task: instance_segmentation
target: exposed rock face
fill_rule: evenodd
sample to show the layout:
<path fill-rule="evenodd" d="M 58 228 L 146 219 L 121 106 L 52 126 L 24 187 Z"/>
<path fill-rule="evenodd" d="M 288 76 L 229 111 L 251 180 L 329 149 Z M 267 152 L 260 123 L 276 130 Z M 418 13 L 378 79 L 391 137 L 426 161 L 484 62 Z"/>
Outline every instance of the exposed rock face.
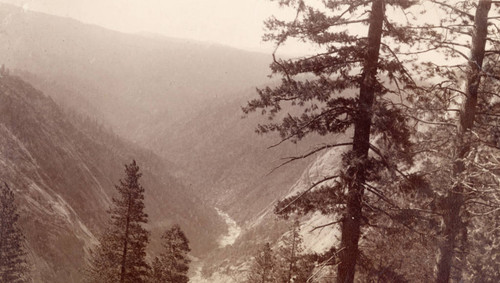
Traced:
<path fill-rule="evenodd" d="M 121 139 L 90 121 L 66 114 L 48 97 L 16 77 L 2 76 L 0 80 L 0 180 L 9 184 L 16 194 L 22 219 L 21 224 L 26 236 L 35 282 L 79 282 L 87 248 L 91 246 L 108 220 L 106 211 L 115 192 L 114 185 L 122 177 L 123 165 L 135 158 L 144 174 L 143 184 L 146 189 L 146 210 L 150 217 L 149 228 L 153 234 L 152 248 L 157 244 L 153 237 L 173 223 L 179 223 L 185 231 L 191 242 L 195 253 L 199 254 L 217 245 L 218 232 L 224 224 L 219 218 L 215 210 L 204 206 L 197 196 L 187 189 L 168 172 L 171 165 L 153 154 Z"/>
<path fill-rule="evenodd" d="M 270 199 L 268 207 L 257 216 L 243 226 L 240 235 L 231 245 L 213 252 L 212 256 L 207 259 L 203 272 L 199 272 L 194 278 L 196 282 L 219 282 L 232 283 L 245 281 L 250 263 L 251 258 L 255 255 L 255 250 L 267 242 L 274 243 L 275 247 L 279 246 L 281 240 L 285 233 L 289 232 L 287 225 L 284 221 L 278 220 L 274 212 L 274 205 L 278 199 Z M 313 184 L 327 176 L 336 175 L 340 168 L 345 149 L 335 148 L 317 156 L 295 179 L 295 183 L 289 187 L 287 191 L 281 188 L 282 194 L 279 199 L 292 196 L 307 189 Z M 340 232 L 337 226 L 333 225 L 318 229 L 314 228 L 336 220 L 317 212 L 301 218 L 301 233 L 305 253 L 323 253 L 340 242 Z M 342 142 L 347 135 L 337 135 L 338 143 Z"/>

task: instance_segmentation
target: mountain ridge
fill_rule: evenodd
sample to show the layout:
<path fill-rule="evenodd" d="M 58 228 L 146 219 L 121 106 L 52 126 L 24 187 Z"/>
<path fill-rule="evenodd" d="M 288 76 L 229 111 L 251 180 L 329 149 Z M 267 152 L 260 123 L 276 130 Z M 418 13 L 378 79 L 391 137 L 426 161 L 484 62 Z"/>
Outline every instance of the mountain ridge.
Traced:
<path fill-rule="evenodd" d="M 168 173 L 168 165 L 151 152 L 137 147 L 93 124 L 85 125 L 67 117 L 55 102 L 17 77 L 3 75 L 0 79 L 0 179 L 13 188 L 17 197 L 21 214 L 21 226 L 25 232 L 28 243 L 35 281 L 40 282 L 78 282 L 82 275 L 81 269 L 85 262 L 85 255 L 106 225 L 108 220 L 107 210 L 110 206 L 110 199 L 115 194 L 114 186 L 122 176 L 123 164 L 130 162 L 133 158 L 137 160 L 143 174 L 142 183 L 146 190 L 146 211 L 150 215 L 148 227 L 152 232 L 151 251 L 157 250 L 159 234 L 173 223 L 179 223 L 190 239 L 194 255 L 199 255 L 216 246 L 218 238 L 225 226 L 215 210 L 204 205 L 202 201 L 181 183 Z"/>
<path fill-rule="evenodd" d="M 0 4 L 0 17 L 7 19 L 0 23 L 0 28 L 5 31 L 0 38 L 5 44 L 0 46 L 1 60 L 7 67 L 18 72 L 30 72 L 35 76 L 29 82 L 43 91 L 65 88 L 80 98 L 84 98 L 92 107 L 74 104 L 75 111 L 81 111 L 80 108 L 96 108 L 104 120 L 123 136 L 133 140 L 141 128 L 158 119 L 171 120 L 195 113 L 208 100 L 217 96 L 231 96 L 233 92 L 266 82 L 271 55 L 244 51 L 220 45 L 207 45 L 187 40 L 166 38 L 148 38 L 141 35 L 121 33 L 93 25 L 84 24 L 75 20 L 29 11 L 10 5 Z M 58 103 L 64 102 L 64 96 L 56 91 L 54 98 Z M 134 119 L 129 116 L 130 111 L 135 112 Z M 82 109 L 90 113 L 96 110 Z"/>
<path fill-rule="evenodd" d="M 0 36 L 0 40 L 17 43 L 15 51 L 10 49 L 8 44 L 0 47 L 0 51 L 8 60 L 5 64 L 38 88 L 50 94 L 57 103 L 99 120 L 121 136 L 159 153 L 163 157 L 174 162 L 179 170 L 173 169 L 214 205 L 229 213 L 238 222 L 247 220 L 267 205 L 267 199 L 274 199 L 291 185 L 290 177 L 299 174 L 308 161 L 289 166 L 293 170 L 279 170 L 270 175 L 266 175 L 280 163 L 280 158 L 300 153 L 323 139 L 315 138 L 304 144 L 296 145 L 287 143 L 280 147 L 267 150 L 268 146 L 280 141 L 278 136 L 261 137 L 254 133 L 254 127 L 267 118 L 252 115 L 242 120 L 241 106 L 255 95 L 255 87 L 265 85 L 270 82 L 268 65 L 271 61 L 271 56 L 242 51 L 226 47 L 177 44 L 163 44 L 164 38 L 140 42 L 136 36 L 114 32 L 96 27 L 89 27 L 76 22 L 30 12 L 21 12 L 13 15 L 11 21 L 2 25 L 10 34 Z M 252 206 L 248 211 L 233 204 L 238 201 Z M 0 16 L 10 13 L 0 6 Z"/>
<path fill-rule="evenodd" d="M 281 140 L 277 135 L 258 136 L 254 131 L 258 123 L 266 122 L 267 118 L 258 114 L 248 115 L 245 120 L 240 107 L 256 96 L 255 86 L 264 86 L 272 82 L 268 77 L 270 56 L 210 45 L 204 46 L 177 44 L 165 44 L 165 39 L 146 39 L 141 36 L 116 33 L 96 27 L 89 28 L 76 22 L 67 23 L 64 19 L 51 20 L 51 16 L 28 13 L 15 16 L 10 23 L 1 25 L 10 32 L 8 36 L 0 34 L 0 40 L 10 40 L 19 44 L 20 49 L 10 50 L 8 46 L 0 46 L 0 50 L 9 60 L 5 62 L 6 66 L 52 97 L 57 104 L 95 120 L 116 132 L 118 137 L 125 137 L 132 144 L 147 148 L 152 156 L 157 154 L 172 163 L 163 165 L 176 180 L 181 179 L 185 190 L 195 196 L 204 207 L 218 207 L 244 229 L 255 223 L 262 214 L 268 216 L 275 201 L 285 195 L 314 157 L 303 159 L 269 173 L 289 156 L 299 156 L 319 143 L 331 142 L 330 137 L 312 136 L 297 144 L 286 142 L 277 147 L 266 149 Z M 215 220 L 200 217 L 198 222 L 209 221 L 187 231 L 199 238 L 203 237 L 204 227 L 221 232 L 226 228 Z M 181 214 L 174 219 L 195 219 L 199 215 L 183 209 L 173 202 L 171 207 Z M 106 182 L 110 188 L 118 180 L 120 169 L 104 174 L 115 178 Z M 100 157 L 103 167 L 112 167 L 125 161 L 113 162 Z M 255 231 L 266 231 L 269 226 L 261 225 Z M 252 233 L 239 236 L 248 240 Z M 7 13 L 0 4 L 0 15 Z M 92 157 L 98 154 L 88 152 Z"/>

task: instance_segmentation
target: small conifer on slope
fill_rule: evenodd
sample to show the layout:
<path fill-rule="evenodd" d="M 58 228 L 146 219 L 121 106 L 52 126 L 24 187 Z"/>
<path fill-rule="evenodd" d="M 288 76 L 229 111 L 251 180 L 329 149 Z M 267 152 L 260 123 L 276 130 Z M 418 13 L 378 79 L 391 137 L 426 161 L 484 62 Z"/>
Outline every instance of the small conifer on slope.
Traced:
<path fill-rule="evenodd" d="M 172 283 L 186 283 L 190 280 L 187 275 L 189 268 L 190 259 L 188 258 L 188 254 L 190 251 L 189 242 L 183 231 L 181 230 L 180 226 L 176 224 L 165 232 L 162 236 L 164 252 L 158 257 L 156 257 L 153 263 L 153 267 L 152 282 L 159 283 L 159 282 Z"/>
<path fill-rule="evenodd" d="M 146 261 L 146 247 L 149 241 L 149 232 L 144 229 L 142 225 L 148 223 L 148 216 L 144 211 L 144 188 L 140 185 L 139 180 L 142 175 L 139 171 L 139 168 L 134 160 L 131 164 L 125 166 L 125 179 L 121 180 L 119 185 L 115 186 L 119 194 L 117 198 L 113 198 L 113 206 L 108 212 L 111 217 L 111 221 L 110 225 L 102 236 L 99 246 L 94 250 L 88 266 L 87 277 L 87 282 L 109 282 L 132 283 L 139 283 L 147 281 L 150 268 Z"/>

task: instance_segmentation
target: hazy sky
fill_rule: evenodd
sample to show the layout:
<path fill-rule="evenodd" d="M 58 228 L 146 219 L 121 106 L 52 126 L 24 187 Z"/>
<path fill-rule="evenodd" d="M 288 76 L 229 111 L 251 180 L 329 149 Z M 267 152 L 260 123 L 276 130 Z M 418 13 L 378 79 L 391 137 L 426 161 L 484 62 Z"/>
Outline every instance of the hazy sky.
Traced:
<path fill-rule="evenodd" d="M 224 44 L 244 49 L 270 52 L 273 46 L 268 43 L 262 43 L 261 38 L 263 31 L 263 20 L 274 14 L 286 15 L 285 11 L 279 8 L 277 4 L 268 0 L 0 0 L 0 1 L 21 6 L 27 9 L 72 18 L 116 30 L 133 33 L 147 31 L 174 37 L 193 39 Z"/>
<path fill-rule="evenodd" d="M 24 7 L 25 9 L 72 18 L 85 22 L 124 32 L 134 33 L 141 32 L 151 32 L 173 37 L 192 39 L 207 42 L 218 43 L 252 51 L 259 51 L 271 54 L 274 48 L 273 43 L 264 43 L 261 39 L 264 32 L 263 21 L 273 15 L 280 19 L 292 19 L 295 14 L 292 10 L 279 8 L 277 3 L 270 0 L 0 0 L 2 2 L 13 4 Z M 279 55 L 296 55 L 308 53 L 315 51 L 315 47 L 294 42 L 289 42 L 280 49 Z M 435 13 L 436 8 L 431 5 L 428 9 L 427 20 L 435 18 L 437 20 L 440 16 Z M 360 29 L 361 33 L 366 33 L 365 27 Z M 406 17 L 400 16 L 403 21 Z"/>

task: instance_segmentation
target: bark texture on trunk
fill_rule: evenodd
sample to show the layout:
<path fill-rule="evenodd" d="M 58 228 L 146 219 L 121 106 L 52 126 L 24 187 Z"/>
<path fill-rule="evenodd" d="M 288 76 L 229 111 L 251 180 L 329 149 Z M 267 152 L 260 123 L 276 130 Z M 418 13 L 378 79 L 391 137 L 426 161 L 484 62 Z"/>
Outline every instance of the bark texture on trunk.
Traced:
<path fill-rule="evenodd" d="M 120 278 L 120 283 L 124 283 L 125 281 L 126 271 L 126 267 L 127 257 L 129 232 L 130 220 L 131 202 L 132 196 L 131 198 L 131 194 L 129 191 L 128 200 L 128 205 L 126 221 L 126 226 L 124 238 L 123 248 L 121 265 Z"/>
<path fill-rule="evenodd" d="M 438 264 L 437 278 L 436 282 L 441 283 L 449 282 L 450 279 L 451 269 L 453 265 L 453 258 L 455 249 L 457 245 L 457 237 L 463 226 L 461 221 L 460 212 L 463 202 L 463 196 L 458 192 L 450 192 L 446 198 L 446 204 L 445 202 L 446 209 L 443 216 L 444 220 L 444 230 L 445 240 L 440 249 L 440 258 Z"/>
<path fill-rule="evenodd" d="M 348 181 L 348 192 L 346 210 L 342 223 L 342 228 L 341 245 L 339 255 L 340 262 L 338 268 L 337 283 L 349 283 L 354 281 L 356 262 L 359 254 L 358 243 L 360 236 L 360 231 L 362 215 L 362 201 L 366 170 L 365 166 L 368 156 L 370 137 L 370 132 L 372 121 L 372 108 L 375 96 L 377 67 L 381 42 L 382 31 L 385 9 L 385 0 L 376 0 L 372 2 L 366 56 L 360 86 L 360 91 L 357 118 L 354 124 L 353 153 L 356 160 L 351 168 L 347 168 Z"/>
<path fill-rule="evenodd" d="M 457 146 L 455 160 L 454 176 L 457 177 L 464 172 L 465 168 L 463 160 L 469 152 L 470 147 L 467 141 L 467 133 L 473 126 L 475 117 L 479 86 L 481 81 L 481 75 L 487 37 L 488 18 L 488 14 L 491 7 L 491 0 L 479 0 L 474 19 L 474 28 L 472 36 L 470 59 L 468 63 L 466 88 L 465 95 L 460 114 L 456 140 Z M 467 229 L 466 225 L 461 218 L 464 202 L 464 190 L 460 184 L 451 189 L 445 197 L 443 215 L 445 241 L 440 248 L 440 258 L 439 258 L 436 282 L 441 283 L 449 283 L 456 248 L 459 242 L 458 234 L 462 233 L 462 237 L 466 237 L 467 233 Z M 459 279 L 462 274 L 458 274 Z"/>

